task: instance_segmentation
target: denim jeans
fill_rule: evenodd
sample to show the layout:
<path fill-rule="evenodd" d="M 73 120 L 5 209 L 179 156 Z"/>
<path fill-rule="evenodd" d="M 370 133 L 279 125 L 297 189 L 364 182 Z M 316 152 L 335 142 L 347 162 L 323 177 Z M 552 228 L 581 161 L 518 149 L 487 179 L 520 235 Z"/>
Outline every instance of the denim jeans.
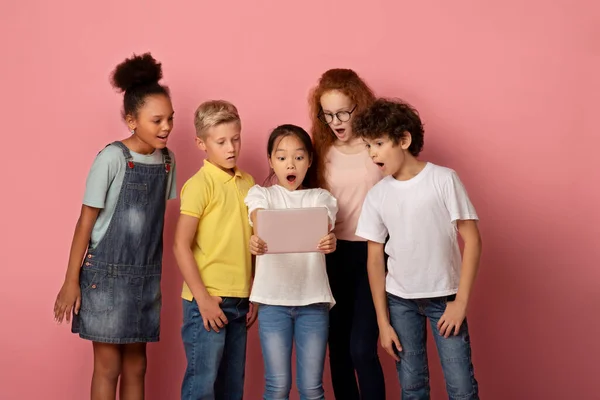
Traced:
<path fill-rule="evenodd" d="M 402 392 L 402 400 L 423 400 L 430 399 L 429 373 L 426 346 L 426 319 L 429 319 L 441 362 L 448 394 L 450 400 L 464 399 L 475 400 L 479 399 L 478 392 L 478 384 L 474 376 L 474 371 L 471 359 L 471 348 L 467 320 L 464 321 L 457 336 L 452 335 L 447 338 L 442 337 L 436 325 L 445 311 L 447 302 L 454 300 L 455 296 L 446 296 L 438 298 L 422 299 L 404 299 L 387 293 L 388 302 L 391 324 L 399 338 L 402 350 L 399 354 L 401 360 L 396 365 Z"/>
<path fill-rule="evenodd" d="M 297 385 L 301 400 L 313 400 L 324 399 L 323 378 L 323 373 L 328 334 L 329 304 L 317 304 L 296 307 L 267 305 L 260 304 L 258 313 L 259 333 L 265 368 L 265 383 L 264 400 L 289 399 L 292 381 L 291 370 L 292 348 L 295 341 L 296 355 Z"/>
<path fill-rule="evenodd" d="M 208 331 L 204 328 L 203 321 L 196 301 L 183 300 L 183 320 L 182 335 L 187 361 L 187 366 L 182 385 L 181 400 L 241 400 L 243 396 L 247 333 L 246 322 L 246 316 L 249 310 L 249 302 L 247 298 L 224 298 L 221 307 L 228 321 L 227 325 L 218 333 L 212 330 Z"/>

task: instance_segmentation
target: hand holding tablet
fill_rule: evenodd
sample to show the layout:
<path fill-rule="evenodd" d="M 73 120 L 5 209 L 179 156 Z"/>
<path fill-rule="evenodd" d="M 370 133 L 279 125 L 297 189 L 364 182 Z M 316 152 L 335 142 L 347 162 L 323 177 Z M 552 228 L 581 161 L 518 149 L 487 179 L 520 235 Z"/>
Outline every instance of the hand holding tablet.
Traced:
<path fill-rule="evenodd" d="M 335 237 L 332 233 L 328 234 L 329 225 L 327 208 L 322 207 L 291 209 L 278 209 L 258 210 L 256 216 L 256 235 L 252 238 L 250 247 L 253 253 L 262 254 L 265 247 L 268 254 L 323 252 L 328 253 L 335 250 Z"/>

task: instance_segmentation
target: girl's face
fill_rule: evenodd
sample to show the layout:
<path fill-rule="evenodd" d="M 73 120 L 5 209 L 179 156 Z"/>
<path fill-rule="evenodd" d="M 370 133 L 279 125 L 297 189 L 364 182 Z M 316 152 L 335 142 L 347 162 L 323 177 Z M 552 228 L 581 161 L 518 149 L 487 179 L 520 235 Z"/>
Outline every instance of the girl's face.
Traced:
<path fill-rule="evenodd" d="M 330 91 L 323 94 L 320 99 L 322 111 L 319 117 L 321 121 L 327 123 L 336 137 L 341 142 L 346 142 L 353 137 L 351 125 L 352 115 L 356 108 L 356 106 L 348 96 L 338 91 Z"/>
<path fill-rule="evenodd" d="M 287 135 L 276 141 L 275 145 L 269 159 L 269 163 L 275 174 L 280 185 L 291 191 L 298 189 L 301 185 L 311 164 L 311 160 L 303 143 L 294 135 Z"/>
<path fill-rule="evenodd" d="M 138 110 L 137 117 L 127 116 L 127 123 L 130 129 L 135 130 L 134 134 L 138 140 L 150 148 L 155 149 L 161 149 L 166 147 L 169 135 L 173 127 L 173 117 L 174 113 L 171 102 L 168 96 L 162 95 L 150 95 L 145 98 L 143 106 Z"/>

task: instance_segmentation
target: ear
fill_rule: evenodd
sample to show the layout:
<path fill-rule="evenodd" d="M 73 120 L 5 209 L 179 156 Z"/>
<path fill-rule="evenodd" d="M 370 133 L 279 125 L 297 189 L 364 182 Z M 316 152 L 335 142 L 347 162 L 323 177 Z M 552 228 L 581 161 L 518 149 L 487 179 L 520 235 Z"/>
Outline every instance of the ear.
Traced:
<path fill-rule="evenodd" d="M 195 140 L 196 146 L 201 150 L 206 152 L 207 151 L 206 146 L 206 144 L 202 138 L 198 137 L 196 137 Z"/>
<path fill-rule="evenodd" d="M 137 122 L 135 118 L 131 115 L 126 115 L 125 117 L 125 121 L 130 131 L 135 130 L 137 127 Z"/>
<path fill-rule="evenodd" d="M 310 168 L 312 166 L 313 158 L 314 157 L 310 157 L 309 159 L 308 168 Z"/>
<path fill-rule="evenodd" d="M 401 140 L 400 141 L 401 148 L 404 150 L 407 150 L 410 146 L 412 142 L 412 135 L 407 131 L 405 131 L 403 136 Z"/>

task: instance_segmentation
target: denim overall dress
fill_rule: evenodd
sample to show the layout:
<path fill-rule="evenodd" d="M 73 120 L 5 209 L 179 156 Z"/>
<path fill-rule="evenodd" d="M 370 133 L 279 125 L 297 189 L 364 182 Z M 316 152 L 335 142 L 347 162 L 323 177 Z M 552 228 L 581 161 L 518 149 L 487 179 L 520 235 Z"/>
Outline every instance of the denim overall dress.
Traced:
<path fill-rule="evenodd" d="M 168 175 L 171 168 L 171 159 L 166 148 L 162 150 L 164 164 L 150 164 L 134 163 L 129 149 L 122 142 L 114 142 L 123 152 L 126 162 L 126 169 L 116 208 L 106 233 L 96 247 L 87 251 L 80 273 L 81 305 L 79 315 L 73 317 L 72 333 L 79 333 L 81 338 L 98 342 L 120 344 L 158 341 L 160 333 L 161 291 L 161 280 L 163 245 L 163 231 Z"/>

